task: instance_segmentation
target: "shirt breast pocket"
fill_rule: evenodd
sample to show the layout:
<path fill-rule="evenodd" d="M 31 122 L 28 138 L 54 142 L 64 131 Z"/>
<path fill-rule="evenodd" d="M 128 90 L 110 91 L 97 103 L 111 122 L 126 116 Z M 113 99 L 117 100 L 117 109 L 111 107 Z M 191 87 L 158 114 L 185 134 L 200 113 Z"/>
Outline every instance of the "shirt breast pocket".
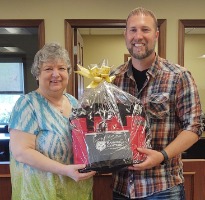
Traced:
<path fill-rule="evenodd" d="M 157 94 L 152 94 L 148 100 L 148 113 L 149 113 L 151 118 L 163 119 L 169 115 L 170 108 L 169 107 L 169 93 L 155 93 Z"/>

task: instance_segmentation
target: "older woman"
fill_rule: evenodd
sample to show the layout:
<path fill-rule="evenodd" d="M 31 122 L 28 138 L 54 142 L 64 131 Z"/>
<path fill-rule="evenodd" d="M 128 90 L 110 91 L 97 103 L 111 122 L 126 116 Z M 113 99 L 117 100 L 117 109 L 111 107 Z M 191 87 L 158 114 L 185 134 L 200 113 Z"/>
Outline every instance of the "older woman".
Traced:
<path fill-rule="evenodd" d="M 76 165 L 72 164 L 72 142 L 69 124 L 69 117 L 71 113 L 71 109 L 76 105 L 77 101 L 74 97 L 64 92 L 67 85 L 70 71 L 70 62 L 67 51 L 59 45 L 55 43 L 51 43 L 44 46 L 35 56 L 31 71 L 38 83 L 38 89 L 27 94 L 19 98 L 14 107 L 9 124 L 10 140 L 10 150 L 11 152 L 10 165 L 12 185 L 12 199 L 17 200 L 64 200 L 75 199 L 84 200 L 91 199 L 92 195 L 92 177 L 96 172 L 80 173 L 77 171 L 86 165 Z"/>

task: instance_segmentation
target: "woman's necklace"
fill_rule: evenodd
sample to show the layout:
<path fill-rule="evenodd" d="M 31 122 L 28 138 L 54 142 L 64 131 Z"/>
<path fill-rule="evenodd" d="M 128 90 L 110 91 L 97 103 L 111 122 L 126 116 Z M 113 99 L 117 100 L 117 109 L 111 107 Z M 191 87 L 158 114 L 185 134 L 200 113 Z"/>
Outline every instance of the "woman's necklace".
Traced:
<path fill-rule="evenodd" d="M 58 105 L 55 103 L 53 102 L 55 101 L 53 101 L 47 97 L 47 98 L 43 95 L 42 94 L 39 89 L 35 90 L 41 95 L 52 105 L 59 110 L 62 115 L 64 112 L 64 107 L 63 109 L 64 105 L 64 95 L 62 95 L 62 99 L 60 103 L 60 105 Z"/>
<path fill-rule="evenodd" d="M 64 99 L 63 97 L 60 109 L 60 113 L 63 114 L 63 107 L 64 103 Z"/>
<path fill-rule="evenodd" d="M 51 104 L 59 110 L 62 115 L 64 111 L 63 107 L 64 105 L 64 98 L 62 98 L 61 105 L 60 106 L 55 104 L 56 103 L 52 103 L 54 102 L 49 99 L 47 99 Z"/>

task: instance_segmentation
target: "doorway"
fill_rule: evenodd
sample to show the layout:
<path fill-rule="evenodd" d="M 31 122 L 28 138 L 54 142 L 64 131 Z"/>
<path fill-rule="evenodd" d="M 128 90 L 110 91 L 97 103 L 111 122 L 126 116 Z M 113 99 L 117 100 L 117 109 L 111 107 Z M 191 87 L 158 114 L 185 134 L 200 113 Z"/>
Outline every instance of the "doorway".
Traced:
<path fill-rule="evenodd" d="M 74 34 L 74 30 L 81 28 L 125 28 L 126 24 L 126 20 L 122 19 L 65 19 L 65 48 L 68 50 L 71 62 L 71 64 L 73 67 L 73 71 L 77 71 L 77 59 L 76 50 L 74 47 L 74 43 L 75 39 Z M 162 57 L 166 58 L 166 19 L 158 19 L 158 26 L 160 34 L 159 33 L 158 48 L 158 54 Z M 67 92 L 78 98 L 78 91 L 81 90 L 82 92 L 82 88 L 78 85 L 78 75 L 72 73 L 70 76 L 69 83 L 67 88 Z"/>

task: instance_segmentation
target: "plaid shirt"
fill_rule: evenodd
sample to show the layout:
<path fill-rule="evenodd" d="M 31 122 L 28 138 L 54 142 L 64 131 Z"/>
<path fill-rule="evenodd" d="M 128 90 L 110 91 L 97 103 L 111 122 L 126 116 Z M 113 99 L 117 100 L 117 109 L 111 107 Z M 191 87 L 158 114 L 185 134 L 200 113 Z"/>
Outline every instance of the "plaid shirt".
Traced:
<path fill-rule="evenodd" d="M 191 131 L 200 136 L 202 133 L 202 121 L 201 117 L 202 113 L 199 97 L 195 83 L 191 75 L 186 68 L 170 63 L 166 60 L 157 56 L 154 62 L 147 72 L 147 79 L 139 92 L 138 90 L 132 72 L 132 67 L 131 60 L 123 65 L 117 68 L 114 73 L 116 77 L 113 83 L 123 90 L 140 99 L 144 106 L 149 120 L 152 138 L 151 143 L 152 149 L 160 151 L 172 142 L 182 130 L 186 130 Z M 183 174 L 183 165 L 181 159 L 181 155 L 177 155 L 171 159 L 164 165 L 160 165 L 150 169 L 142 171 L 122 170 L 113 173 L 114 182 L 113 183 L 114 191 L 131 198 L 136 198 L 145 197 L 157 192 L 163 191 L 176 185 L 184 181 Z"/>

